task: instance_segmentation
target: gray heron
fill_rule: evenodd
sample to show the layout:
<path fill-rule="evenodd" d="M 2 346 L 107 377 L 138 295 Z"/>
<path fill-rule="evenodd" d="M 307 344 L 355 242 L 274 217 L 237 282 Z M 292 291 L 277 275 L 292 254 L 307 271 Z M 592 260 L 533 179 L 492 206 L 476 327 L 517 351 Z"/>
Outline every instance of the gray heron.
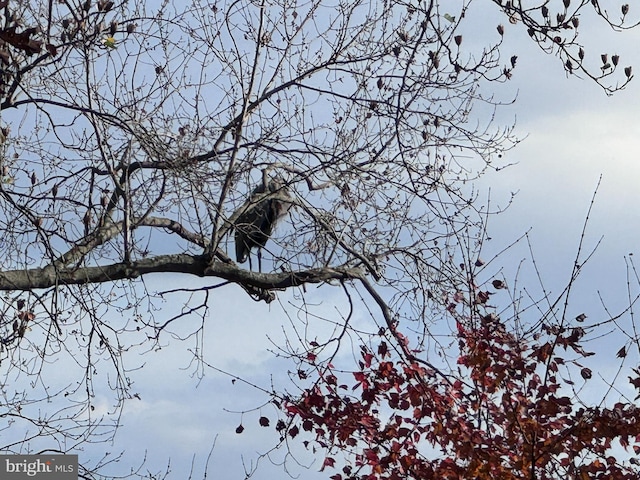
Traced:
<path fill-rule="evenodd" d="M 258 267 L 261 272 L 261 250 L 266 244 L 279 220 L 287 213 L 292 203 L 285 200 L 290 195 L 281 179 L 267 180 L 265 189 L 265 180 L 253 190 L 248 201 L 241 207 L 234 225 L 235 231 L 235 246 L 237 263 L 243 263 L 249 260 L 249 266 L 251 270 L 251 261 L 250 254 L 252 249 L 257 248 Z"/>

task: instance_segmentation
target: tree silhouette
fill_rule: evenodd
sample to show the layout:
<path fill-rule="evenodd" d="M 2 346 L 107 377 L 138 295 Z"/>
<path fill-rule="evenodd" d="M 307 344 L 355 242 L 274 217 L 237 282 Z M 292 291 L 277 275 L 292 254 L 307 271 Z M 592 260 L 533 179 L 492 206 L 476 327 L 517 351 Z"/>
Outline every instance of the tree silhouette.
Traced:
<path fill-rule="evenodd" d="M 595 2 L 538 2 L 528 7 L 509 1 L 444 3 L 388 1 L 288 2 L 193 2 L 187 6 L 137 1 L 0 2 L 3 19 L 0 37 L 2 137 L 0 167 L 1 290 L 5 292 L 0 309 L 1 368 L 7 385 L 15 385 L 15 395 L 5 394 L 1 415 L 13 430 L 30 427 L 34 438 L 48 437 L 60 445 L 98 439 L 118 426 L 92 417 L 96 372 L 107 370 L 118 408 L 134 396 L 125 352 L 133 345 L 146 343 L 151 347 L 181 318 L 198 314 L 205 325 L 210 292 L 240 286 L 250 299 L 271 303 L 281 291 L 294 288 L 302 305 L 307 284 L 330 284 L 364 300 L 371 309 L 371 335 L 388 336 L 374 363 L 365 347 L 369 333 L 361 332 L 364 364 L 358 372 L 365 404 L 348 403 L 365 415 L 388 387 L 364 388 L 375 368 L 406 391 L 384 396 L 392 408 L 447 389 L 471 403 L 478 416 L 495 406 L 497 392 L 512 391 L 533 374 L 520 366 L 533 351 L 548 370 L 552 361 L 538 353 L 545 345 L 513 337 L 508 324 L 475 311 L 487 301 L 476 277 L 488 211 L 472 185 L 483 172 L 504 168 L 503 154 L 519 142 L 510 125 L 493 125 L 494 110 L 514 99 L 500 96 L 500 86 L 515 74 L 518 57 L 508 39 L 511 32 L 521 28 L 546 52 L 558 57 L 568 73 L 590 78 L 610 94 L 627 85 L 634 74 L 618 55 L 587 52 L 578 39 L 581 18 L 597 18 L 617 30 L 635 27 L 626 4 L 611 14 Z M 252 191 L 266 175 L 281 179 L 292 208 L 264 246 L 262 271 L 251 271 L 233 260 L 233 230 Z M 452 317 L 463 303 L 469 310 L 453 334 L 460 344 L 462 366 L 473 375 L 490 360 L 505 372 L 500 379 L 462 383 L 456 367 L 425 365 L 408 346 L 407 325 L 423 324 L 419 342 L 430 336 L 428 323 Z M 20 382 L 46 383 L 46 372 L 63 356 L 77 365 L 77 379 L 69 387 L 32 399 Z M 344 337 L 338 335 L 324 345 L 309 343 L 302 357 L 319 373 L 317 389 L 331 388 L 329 350 Z M 151 273 L 202 276 L 202 287 L 185 296 L 186 288 L 148 292 L 143 279 Z M 302 429 L 325 428 L 326 412 L 314 402 L 315 417 L 303 409 L 303 402 L 282 398 L 284 412 L 305 416 Z M 502 472 L 508 463 L 484 460 L 476 450 L 455 454 L 466 460 L 465 474 L 482 475 L 482 467 Z M 392 433 L 365 431 L 362 442 L 384 442 L 412 436 L 402 420 Z M 419 479 L 427 467 L 440 477 L 461 475 L 458 465 L 402 465 Z M 351 445 L 350 438 L 368 427 L 362 424 L 345 430 L 327 426 L 317 437 L 338 435 L 331 445 Z M 24 406 L 53 398 L 68 400 L 68 406 L 45 415 Z M 181 315 L 169 318 L 154 310 L 168 297 L 184 304 Z M 494 15 L 494 25 L 480 25 L 468 11 L 479 2 Z M 520 437 L 551 435 L 562 433 L 544 424 L 521 427 Z M 434 444 L 453 438 L 451 426 L 444 422 L 426 435 Z M 530 472 L 546 451 L 532 441 L 533 464 L 526 458 L 514 471 Z M 497 361 L 498 342 L 512 343 L 519 351 Z M 382 479 L 398 459 L 369 464 Z M 487 426 L 480 421 L 466 432 L 474 438 Z M 17 443 L 7 442 L 5 451 L 19 451 L 26 440 Z M 350 315 L 345 313 L 340 329 L 351 332 Z M 474 352 L 484 342 L 490 347 L 482 359 Z M 105 312 L 117 312 L 127 319 L 117 323 Z M 549 380 L 531 388 L 533 392 L 556 384 Z M 494 38 L 488 45 L 480 41 L 489 31 Z M 514 438 L 503 435 L 501 449 Z M 447 403 L 433 405 L 443 414 Z M 539 394 L 536 405 L 550 395 Z M 417 448 L 406 442 L 397 448 Z"/>

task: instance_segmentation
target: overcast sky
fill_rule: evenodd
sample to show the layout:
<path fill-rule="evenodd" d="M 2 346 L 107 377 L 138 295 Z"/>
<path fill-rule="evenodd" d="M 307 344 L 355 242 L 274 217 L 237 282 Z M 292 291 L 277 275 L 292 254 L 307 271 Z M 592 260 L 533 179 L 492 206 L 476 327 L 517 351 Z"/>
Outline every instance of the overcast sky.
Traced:
<path fill-rule="evenodd" d="M 549 288 L 560 288 L 567 280 L 589 202 L 601 175 L 602 181 L 590 223 L 587 245 L 593 245 L 604 234 L 604 240 L 586 272 L 577 308 L 588 310 L 590 315 L 599 315 L 596 290 L 600 289 L 614 306 L 624 300 L 625 268 L 624 255 L 636 251 L 640 216 L 637 204 L 640 169 L 638 157 L 640 79 L 610 99 L 591 82 L 566 77 L 558 61 L 533 48 L 513 46 L 519 57 L 514 79 L 505 88 L 518 93 L 517 104 L 502 111 L 503 119 L 517 119 L 517 132 L 526 140 L 504 158 L 514 165 L 483 180 L 482 187 L 491 186 L 493 202 L 503 202 L 511 191 L 519 192 L 510 210 L 490 222 L 491 241 L 483 254 L 491 256 L 530 228 L 536 258 Z M 208 454 L 215 441 L 208 478 L 241 479 L 260 453 L 271 446 L 276 439 L 273 429 L 260 428 L 256 421 L 261 414 L 276 418 L 271 406 L 243 417 L 232 412 L 260 405 L 253 389 L 209 369 L 202 380 L 195 375 L 189 351 L 192 342 L 172 342 L 170 346 L 141 358 L 145 368 L 131 374 L 142 400 L 128 402 L 122 417 L 123 424 L 110 451 L 114 454 L 126 449 L 124 460 L 111 472 L 124 474 L 146 454 L 150 471 L 161 470 L 170 457 L 174 478 L 185 478 L 194 460 L 194 478 L 201 478 Z M 251 302 L 240 289 L 228 286 L 210 298 L 211 311 L 204 340 L 208 360 L 217 367 L 249 379 L 269 389 L 271 379 L 279 383 L 293 365 L 275 357 L 268 350 L 282 338 L 282 308 Z M 612 38 L 623 54 L 622 65 L 632 64 L 640 73 L 640 54 L 620 44 L 637 45 L 640 32 L 616 37 L 600 36 L 611 45 Z M 331 307 L 346 300 L 334 289 L 326 287 L 310 293 Z M 320 458 L 309 469 L 287 462 L 293 474 L 305 479 L 327 477 L 318 473 Z M 517 247 L 504 258 L 506 273 L 513 274 L 518 260 L 528 256 L 528 248 Z M 264 463 L 253 479 L 284 478 L 280 468 Z M 147 278 L 148 289 L 161 289 L 168 278 Z M 510 26 L 506 32 L 518 43 L 525 39 Z M 314 456 L 301 454 L 299 460 L 309 466 Z M 241 436 L 233 432 L 241 420 L 246 429 Z M 198 280 L 181 277 L 179 282 L 197 284 Z M 275 453 L 273 461 L 281 461 L 284 453 Z M 288 296 L 280 293 L 280 300 L 285 304 Z"/>

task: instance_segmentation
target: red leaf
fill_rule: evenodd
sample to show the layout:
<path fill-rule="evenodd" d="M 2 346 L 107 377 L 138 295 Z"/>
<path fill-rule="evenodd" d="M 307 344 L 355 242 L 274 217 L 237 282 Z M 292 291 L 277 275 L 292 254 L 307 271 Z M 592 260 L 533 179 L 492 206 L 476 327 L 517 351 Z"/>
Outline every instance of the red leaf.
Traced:
<path fill-rule="evenodd" d="M 363 356 L 364 361 L 364 365 L 367 369 L 368 368 L 372 365 L 371 364 L 373 358 L 373 354 L 369 352 L 365 353 L 363 352 L 362 356 Z"/>
<path fill-rule="evenodd" d="M 364 389 L 368 389 L 369 385 L 367 378 L 363 372 L 354 372 L 353 374 L 358 383 L 354 385 L 352 389 L 354 390 L 360 386 Z"/>
<path fill-rule="evenodd" d="M 288 405 L 285 407 L 288 413 L 293 416 L 298 415 L 302 416 L 303 414 L 303 412 L 298 406 L 294 405 Z"/>
<path fill-rule="evenodd" d="M 629 382 L 634 385 L 637 389 L 640 389 L 640 377 L 633 378 L 629 377 Z"/>
<path fill-rule="evenodd" d="M 326 457 L 323 463 L 322 467 L 320 471 L 323 471 L 325 467 L 334 467 L 335 461 L 334 459 L 330 457 Z"/>

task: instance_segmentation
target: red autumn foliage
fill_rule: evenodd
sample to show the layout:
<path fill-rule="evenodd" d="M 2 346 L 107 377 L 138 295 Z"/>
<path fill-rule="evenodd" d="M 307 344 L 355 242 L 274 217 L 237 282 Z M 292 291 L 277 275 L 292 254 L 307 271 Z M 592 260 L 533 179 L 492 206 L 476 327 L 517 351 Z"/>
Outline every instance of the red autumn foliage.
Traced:
<path fill-rule="evenodd" d="M 579 345 L 583 333 L 572 329 L 544 327 L 536 342 L 523 340 L 507 330 L 497 317 L 488 314 L 473 327 L 457 323 L 458 376 L 445 375 L 419 361 L 392 361 L 385 343 L 381 343 L 377 354 L 362 346 L 360 370 L 352 373 L 355 383 L 343 393 L 335 387 L 338 372 L 328 371 L 297 400 L 291 400 L 285 408 L 293 422 L 302 422 L 304 430 L 314 432 L 318 444 L 329 449 L 353 452 L 352 463 L 340 467 L 340 472 L 331 476 L 331 480 L 470 479 L 585 479 L 598 478 L 637 479 L 639 470 L 633 465 L 618 459 L 611 451 L 614 440 L 624 448 L 640 452 L 640 409 L 631 403 L 619 402 L 610 407 L 585 407 L 563 384 L 573 384 L 558 377 L 559 367 L 573 367 L 587 383 L 592 373 L 574 358 L 564 358 L 565 352 L 579 353 L 580 358 L 591 355 Z M 338 467 L 329 455 L 321 468 Z M 640 389 L 640 379 L 630 377 L 630 382 Z M 321 381 L 331 376 L 332 382 Z"/>

